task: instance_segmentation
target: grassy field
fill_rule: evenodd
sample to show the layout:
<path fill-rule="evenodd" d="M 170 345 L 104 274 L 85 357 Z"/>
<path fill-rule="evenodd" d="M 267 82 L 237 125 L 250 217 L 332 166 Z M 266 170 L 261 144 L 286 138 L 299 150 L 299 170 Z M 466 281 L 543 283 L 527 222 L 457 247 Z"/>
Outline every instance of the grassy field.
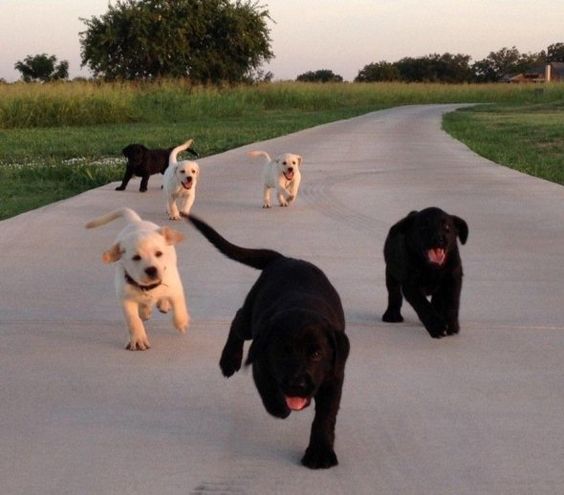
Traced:
<path fill-rule="evenodd" d="M 517 166 L 530 173 L 541 168 L 538 155 L 554 155 L 555 170 L 562 161 L 564 85 L 552 85 L 541 91 L 537 86 L 515 85 L 459 85 L 386 83 L 372 84 L 327 84 L 277 83 L 246 87 L 218 88 L 193 87 L 179 82 L 111 84 L 75 82 L 42 85 L 22 84 L 0 85 L 0 220 L 120 178 L 125 161 L 120 150 L 130 142 L 141 142 L 150 147 L 169 147 L 194 136 L 196 149 L 205 156 L 255 141 L 271 138 L 323 123 L 393 106 L 409 104 L 466 102 L 495 104 L 448 116 L 445 128 L 481 154 L 506 164 L 503 148 L 515 148 L 515 137 L 504 139 L 515 128 L 520 127 L 522 148 L 531 147 L 531 152 L 517 161 Z M 488 155 L 489 151 L 476 146 L 489 141 L 489 150 L 498 151 L 498 155 Z M 551 171 L 550 180 L 561 182 Z M 532 137 L 537 131 L 541 138 Z M 477 133 L 476 128 L 487 129 Z"/>
<path fill-rule="evenodd" d="M 463 109 L 445 116 L 443 122 L 443 126 L 447 132 L 466 144 L 477 153 L 491 160 L 531 175 L 564 185 L 564 99 L 553 103 L 487 105 Z"/>

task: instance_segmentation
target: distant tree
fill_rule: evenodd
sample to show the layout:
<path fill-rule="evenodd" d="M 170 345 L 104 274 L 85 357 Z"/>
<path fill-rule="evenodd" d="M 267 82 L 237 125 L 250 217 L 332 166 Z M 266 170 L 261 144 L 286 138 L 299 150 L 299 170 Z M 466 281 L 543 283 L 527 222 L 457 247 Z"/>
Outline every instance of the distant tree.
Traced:
<path fill-rule="evenodd" d="M 64 60 L 57 64 L 57 57 L 53 55 L 49 56 L 44 53 L 36 55 L 29 55 L 22 61 L 18 61 L 14 66 L 16 70 L 20 72 L 22 78 L 25 82 L 38 81 L 46 82 L 51 81 L 68 79 L 68 69 L 69 65 L 68 61 Z"/>
<path fill-rule="evenodd" d="M 368 82 L 391 81 L 395 81 L 400 80 L 400 72 L 395 64 L 383 61 L 380 62 L 368 64 L 361 69 L 354 81 L 357 82 Z"/>
<path fill-rule="evenodd" d="M 474 63 L 472 67 L 476 81 L 481 82 L 493 82 L 500 81 L 506 75 L 515 74 L 521 72 L 524 66 L 522 56 L 517 48 L 514 46 L 511 48 L 504 47 L 496 52 L 490 52 L 486 58 Z"/>
<path fill-rule="evenodd" d="M 546 63 L 557 62 L 564 62 L 564 43 L 556 43 L 548 46 L 546 54 Z"/>
<path fill-rule="evenodd" d="M 415 58 L 407 57 L 403 58 L 394 64 L 399 72 L 401 80 L 408 82 L 434 82 L 457 83 L 470 81 L 472 78 L 472 72 L 469 63 L 471 58 L 469 55 L 444 53 L 445 54 L 431 54 L 427 56 Z"/>
<path fill-rule="evenodd" d="M 80 34 L 82 65 L 90 68 L 95 76 L 111 80 L 120 79 L 147 79 L 165 77 L 189 77 L 192 81 L 200 83 L 239 82 L 246 80 L 265 62 L 273 57 L 270 47 L 269 31 L 266 22 L 269 17 L 268 11 L 257 3 L 245 0 L 146 0 L 118 0 L 108 6 L 108 12 L 101 16 L 82 20 L 88 29 Z"/>
<path fill-rule="evenodd" d="M 329 82 L 342 82 L 343 80 L 342 76 L 335 74 L 332 70 L 324 69 L 320 69 L 322 70 L 309 71 L 298 76 L 296 80 L 300 82 L 320 82 L 324 83 Z"/>

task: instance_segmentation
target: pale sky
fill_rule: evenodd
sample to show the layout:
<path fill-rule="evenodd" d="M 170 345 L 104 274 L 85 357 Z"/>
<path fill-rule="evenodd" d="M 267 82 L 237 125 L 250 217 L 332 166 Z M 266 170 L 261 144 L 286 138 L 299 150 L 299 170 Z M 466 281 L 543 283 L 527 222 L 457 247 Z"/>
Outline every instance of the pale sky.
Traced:
<path fill-rule="evenodd" d="M 309 70 L 329 69 L 351 81 L 365 65 L 383 60 L 394 62 L 405 56 L 416 57 L 436 53 L 460 53 L 470 55 L 474 61 L 485 58 L 490 52 L 515 45 L 521 53 L 538 52 L 555 42 L 564 42 L 564 0 L 259 0 L 260 4 L 267 7 L 275 23 L 269 23 L 274 59 L 262 69 L 272 71 L 275 80 L 292 79 Z M 29 55 L 45 53 L 56 56 L 58 60 L 68 60 L 70 76 L 90 76 L 86 68 L 81 69 L 79 34 L 86 26 L 78 19 L 101 15 L 106 12 L 110 0 L 0 0 L 0 78 L 13 82 L 20 77 L 13 64 Z"/>

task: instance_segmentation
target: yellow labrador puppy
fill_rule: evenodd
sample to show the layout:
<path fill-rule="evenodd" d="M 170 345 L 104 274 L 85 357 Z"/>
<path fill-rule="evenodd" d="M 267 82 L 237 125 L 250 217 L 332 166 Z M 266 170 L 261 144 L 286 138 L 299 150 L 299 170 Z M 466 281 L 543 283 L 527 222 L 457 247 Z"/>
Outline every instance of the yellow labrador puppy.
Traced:
<path fill-rule="evenodd" d="M 122 217 L 127 221 L 126 227 L 119 233 L 113 246 L 104 252 L 102 258 L 105 263 L 116 262 L 115 287 L 117 296 L 122 306 L 129 334 L 129 341 L 126 348 L 130 350 L 145 350 L 151 348 L 142 320 L 149 320 L 154 304 L 161 312 L 166 313 L 172 308 L 174 327 L 183 334 L 189 326 L 189 317 L 182 283 L 178 272 L 175 245 L 183 239 L 183 235 L 170 227 L 161 227 L 151 222 L 142 220 L 136 212 L 128 208 L 122 208 L 92 220 L 86 224 L 86 229 L 100 226 Z"/>
<path fill-rule="evenodd" d="M 267 159 L 263 172 L 264 185 L 263 196 L 263 208 L 271 208 L 271 190 L 275 189 L 280 206 L 287 206 L 296 199 L 301 181 L 301 174 L 300 170 L 303 159 L 300 155 L 288 153 L 280 155 L 273 161 L 269 154 L 263 151 L 252 151 L 248 153 L 252 157 L 262 156 Z"/>
<path fill-rule="evenodd" d="M 195 161 L 186 160 L 184 161 L 177 161 L 177 154 L 190 148 L 193 140 L 190 140 L 185 143 L 173 149 L 170 154 L 169 159 L 169 164 L 164 174 L 163 185 L 163 189 L 166 197 L 168 217 L 172 220 L 179 220 L 181 214 L 188 215 L 195 200 L 197 183 L 200 171 L 199 166 Z"/>

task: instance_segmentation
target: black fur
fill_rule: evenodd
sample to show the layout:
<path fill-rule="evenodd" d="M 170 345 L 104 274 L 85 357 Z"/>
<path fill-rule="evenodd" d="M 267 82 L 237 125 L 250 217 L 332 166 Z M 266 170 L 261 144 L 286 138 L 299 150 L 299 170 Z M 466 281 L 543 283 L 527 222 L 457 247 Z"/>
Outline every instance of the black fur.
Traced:
<path fill-rule="evenodd" d="M 175 148 L 161 149 L 149 149 L 141 144 L 130 144 L 123 149 L 122 153 L 128 160 L 124 176 L 120 185 L 115 189 L 121 191 L 125 190 L 130 179 L 134 176 L 141 177 L 140 192 L 146 192 L 149 179 L 151 175 L 159 173 L 163 174 L 167 167 L 170 153 Z M 197 152 L 190 147 L 187 151 L 197 157 Z"/>
<path fill-rule="evenodd" d="M 384 256 L 386 264 L 386 285 L 388 292 L 388 306 L 382 318 L 386 322 L 403 322 L 401 314 L 402 294 L 413 307 L 431 337 L 436 338 L 459 333 L 459 323 L 458 319 L 463 272 L 457 241 L 457 236 L 464 245 L 468 236 L 468 226 L 463 219 L 447 213 L 437 207 L 430 207 L 418 212 L 413 211 L 406 217 L 391 227 L 384 246 Z M 430 259 L 430 249 L 443 249 L 445 258 L 440 264 Z M 430 303 L 426 296 L 431 296 Z"/>
<path fill-rule="evenodd" d="M 245 365 L 252 364 L 254 381 L 266 410 L 275 417 L 285 418 L 290 414 L 291 398 L 299 398 L 307 408 L 311 399 L 315 399 L 315 416 L 312 426 L 309 444 L 301 463 L 310 468 L 328 468 L 338 463 L 334 450 L 334 430 L 341 397 L 345 365 L 349 352 L 349 342 L 345 332 L 345 318 L 339 295 L 321 270 L 309 262 L 290 258 L 271 250 L 242 248 L 228 242 L 206 223 L 193 216 L 188 219 L 221 253 L 234 260 L 261 270 L 261 274 L 249 292 L 242 307 L 236 313 L 219 363 L 224 376 L 229 377 L 239 370 L 242 364 L 244 340 L 252 340 Z"/>

